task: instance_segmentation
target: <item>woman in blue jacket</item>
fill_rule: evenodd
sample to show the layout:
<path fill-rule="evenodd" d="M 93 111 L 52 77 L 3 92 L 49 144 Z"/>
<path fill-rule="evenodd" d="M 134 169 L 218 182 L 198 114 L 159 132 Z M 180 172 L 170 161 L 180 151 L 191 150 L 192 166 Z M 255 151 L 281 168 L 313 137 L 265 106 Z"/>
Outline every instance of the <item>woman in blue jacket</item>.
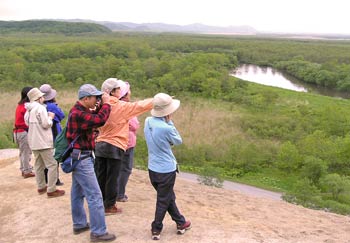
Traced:
<path fill-rule="evenodd" d="M 148 117 L 145 121 L 144 133 L 148 149 L 148 161 L 149 177 L 152 185 L 157 192 L 157 197 L 155 217 L 151 227 L 152 237 L 153 240 L 159 240 L 163 226 L 162 222 L 167 211 L 169 213 L 172 219 L 176 224 L 178 234 L 184 234 L 186 230 L 191 229 L 191 222 L 185 219 L 178 209 L 175 201 L 176 197 L 173 189 L 174 187 L 176 177 L 177 165 L 176 159 L 171 149 L 171 146 L 182 144 L 182 139 L 172 120 L 172 113 L 176 111 L 180 105 L 180 101 L 174 99 L 168 95 L 163 93 L 159 93 L 154 96 L 153 104 L 153 108 L 151 111 L 152 117 Z"/>
<path fill-rule="evenodd" d="M 44 84 L 40 87 L 40 91 L 44 93 L 44 99 L 45 99 L 44 103 L 48 112 L 51 112 L 55 114 L 55 116 L 53 120 L 52 131 L 53 137 L 53 141 L 55 141 L 56 137 L 62 130 L 62 128 L 60 122 L 65 118 L 65 114 L 64 113 L 58 105 L 55 98 L 57 94 L 56 90 L 52 88 L 49 84 Z M 58 178 L 56 183 L 57 187 L 63 185 L 63 182 L 61 182 L 58 174 Z M 47 182 L 47 174 L 48 170 L 46 168 L 45 170 L 45 179 Z"/>

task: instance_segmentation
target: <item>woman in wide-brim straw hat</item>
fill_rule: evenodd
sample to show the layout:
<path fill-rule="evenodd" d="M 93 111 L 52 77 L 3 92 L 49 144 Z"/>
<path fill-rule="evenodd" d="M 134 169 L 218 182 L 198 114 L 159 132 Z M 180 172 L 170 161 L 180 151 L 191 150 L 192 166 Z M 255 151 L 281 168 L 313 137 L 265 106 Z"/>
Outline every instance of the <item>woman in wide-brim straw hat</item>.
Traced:
<path fill-rule="evenodd" d="M 173 189 L 175 183 L 177 167 L 176 159 L 171 149 L 171 145 L 178 145 L 182 143 L 182 139 L 172 120 L 172 114 L 180 107 L 180 101 L 164 93 L 158 93 L 153 100 L 153 108 L 151 111 L 152 117 L 146 118 L 145 123 L 144 132 L 148 149 L 148 161 L 149 177 L 153 187 L 157 192 L 157 197 L 155 217 L 151 226 L 152 240 L 159 240 L 163 226 L 163 222 L 166 212 L 170 212 L 169 213 L 176 224 L 178 234 L 184 234 L 186 230 L 191 229 L 191 222 L 185 219 L 178 209 L 175 200 L 175 193 Z"/>
<path fill-rule="evenodd" d="M 62 131 L 61 122 L 65 117 L 65 115 L 61 108 L 57 105 L 56 98 L 57 92 L 56 90 L 52 88 L 50 84 L 42 84 L 39 89 L 43 94 L 44 92 L 44 103 L 48 112 L 51 112 L 55 114 L 53 121 L 53 124 L 51 128 L 53 137 L 53 141 L 55 141 L 58 134 Z M 56 185 L 58 186 L 62 186 L 63 182 L 59 179 L 59 169 L 57 172 L 57 180 Z M 47 175 L 48 171 L 49 170 L 45 169 L 45 180 L 47 183 Z"/>

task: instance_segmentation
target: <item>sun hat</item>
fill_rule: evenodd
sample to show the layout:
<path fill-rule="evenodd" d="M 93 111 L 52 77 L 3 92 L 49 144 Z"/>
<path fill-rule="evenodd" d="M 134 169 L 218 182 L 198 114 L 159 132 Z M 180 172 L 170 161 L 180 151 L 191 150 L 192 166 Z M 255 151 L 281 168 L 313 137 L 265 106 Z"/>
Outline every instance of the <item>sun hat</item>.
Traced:
<path fill-rule="evenodd" d="M 39 89 L 41 89 L 39 90 L 45 94 L 44 96 L 46 102 L 47 101 L 51 100 L 55 98 L 57 93 L 56 90 L 51 87 L 52 86 L 48 84 L 44 84 L 42 85 L 41 85 Z"/>
<path fill-rule="evenodd" d="M 153 99 L 153 108 L 151 111 L 152 116 L 157 117 L 163 117 L 168 115 L 174 112 L 179 108 L 180 104 L 180 100 L 174 99 L 170 96 L 167 94 L 163 93 L 159 93 L 155 95 Z"/>
<path fill-rule="evenodd" d="M 78 97 L 79 99 L 83 98 L 87 96 L 99 96 L 103 94 L 103 92 L 99 91 L 94 85 L 90 84 L 85 84 L 81 86 L 78 91 Z"/>
<path fill-rule="evenodd" d="M 104 92 L 110 93 L 113 89 L 118 88 L 120 88 L 120 82 L 115 78 L 109 78 L 105 80 L 102 85 L 101 90 Z"/>
<path fill-rule="evenodd" d="M 35 101 L 44 96 L 44 92 L 43 94 L 38 88 L 32 88 L 27 94 L 28 97 L 30 101 L 31 102 Z"/>
<path fill-rule="evenodd" d="M 119 99 L 125 96 L 130 90 L 130 84 L 127 82 L 126 81 L 118 80 L 118 81 L 120 84 L 120 94 Z"/>

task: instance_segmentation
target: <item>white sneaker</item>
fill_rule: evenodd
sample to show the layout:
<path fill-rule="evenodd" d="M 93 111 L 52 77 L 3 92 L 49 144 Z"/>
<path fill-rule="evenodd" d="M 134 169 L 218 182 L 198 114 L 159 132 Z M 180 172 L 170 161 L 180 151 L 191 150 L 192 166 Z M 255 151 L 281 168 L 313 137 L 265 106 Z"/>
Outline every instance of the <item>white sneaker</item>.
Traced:
<path fill-rule="evenodd" d="M 177 234 L 181 234 L 181 235 L 185 233 L 187 230 L 191 229 L 191 223 L 190 221 L 186 221 L 183 225 L 177 225 Z"/>
<path fill-rule="evenodd" d="M 151 239 L 154 240 L 160 240 L 160 232 L 152 232 L 152 236 Z"/>

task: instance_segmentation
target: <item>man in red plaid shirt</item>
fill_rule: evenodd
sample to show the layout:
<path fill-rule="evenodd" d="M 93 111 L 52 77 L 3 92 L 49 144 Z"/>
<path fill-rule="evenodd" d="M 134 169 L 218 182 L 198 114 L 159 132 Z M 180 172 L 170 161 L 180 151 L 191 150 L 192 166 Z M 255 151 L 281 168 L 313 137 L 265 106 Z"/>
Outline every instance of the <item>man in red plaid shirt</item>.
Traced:
<path fill-rule="evenodd" d="M 74 145 L 74 148 L 71 154 L 72 161 L 77 164 L 72 174 L 71 203 L 71 207 L 73 223 L 73 234 L 79 234 L 90 229 L 90 238 L 92 242 L 111 241 L 115 240 L 116 236 L 107 232 L 105 220 L 105 213 L 102 196 L 96 177 L 94 170 L 94 151 L 95 144 L 94 129 L 105 124 L 109 116 L 111 109 L 109 102 L 109 94 L 97 90 L 96 87 L 90 84 L 84 84 L 79 88 L 78 95 L 79 99 L 71 110 L 68 118 L 66 138 L 70 144 L 77 136 L 79 136 Z M 84 207 L 84 198 L 85 196 L 88 204 L 90 219 L 90 225 L 87 221 L 87 217 Z"/>

